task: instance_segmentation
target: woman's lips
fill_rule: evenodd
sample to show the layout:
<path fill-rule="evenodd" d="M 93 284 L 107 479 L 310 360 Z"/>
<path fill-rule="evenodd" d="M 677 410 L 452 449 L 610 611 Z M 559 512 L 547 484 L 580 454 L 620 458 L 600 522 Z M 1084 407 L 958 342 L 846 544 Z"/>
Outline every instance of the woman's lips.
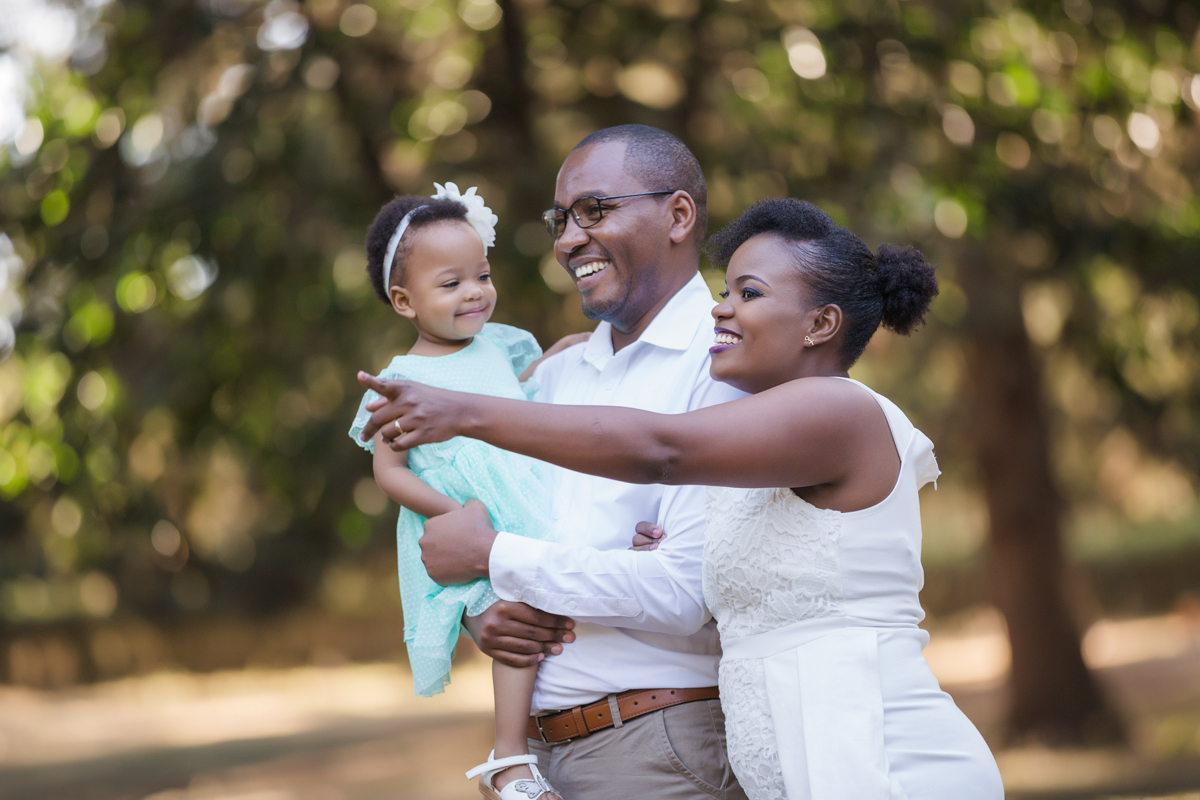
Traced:
<path fill-rule="evenodd" d="M 717 328 L 715 331 L 715 345 L 708 351 L 713 354 L 727 350 L 743 341 L 741 336 L 725 329 Z"/>

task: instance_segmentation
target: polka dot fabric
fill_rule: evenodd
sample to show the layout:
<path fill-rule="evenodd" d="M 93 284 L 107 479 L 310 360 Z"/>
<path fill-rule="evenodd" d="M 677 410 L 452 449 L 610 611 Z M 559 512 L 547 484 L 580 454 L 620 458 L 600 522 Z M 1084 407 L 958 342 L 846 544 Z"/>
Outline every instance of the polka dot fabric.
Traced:
<path fill-rule="evenodd" d="M 551 536 L 548 499 L 539 472 L 539 462 L 462 436 L 449 441 L 416 447 L 408 453 L 409 468 L 429 486 L 461 503 L 476 498 L 486 505 L 496 529 L 544 540 Z M 441 693 L 449 682 L 449 672 L 463 613 L 478 615 L 499 599 L 485 578 L 466 585 L 441 587 L 428 578 L 421 562 L 419 544 L 425 518 L 408 509 L 401 508 L 397 524 L 398 571 L 408 653 L 417 695 L 428 696 Z M 523 386 L 516 377 L 542 353 L 531 333 L 505 325 L 488 324 L 470 345 L 453 354 L 437 357 L 397 356 L 379 377 L 412 380 L 448 389 L 522 400 L 534 390 L 528 383 Z M 362 442 L 358 439 L 370 416 L 364 407 L 379 395 L 369 390 L 363 398 L 349 435 L 363 448 L 373 452 L 373 442 Z"/>

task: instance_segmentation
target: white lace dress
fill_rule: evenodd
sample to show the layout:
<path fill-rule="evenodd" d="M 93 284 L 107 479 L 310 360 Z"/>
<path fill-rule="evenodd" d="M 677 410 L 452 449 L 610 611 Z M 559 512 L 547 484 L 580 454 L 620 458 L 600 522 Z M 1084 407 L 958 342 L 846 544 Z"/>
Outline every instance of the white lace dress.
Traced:
<path fill-rule="evenodd" d="M 917 626 L 923 616 L 917 597 L 922 585 L 918 489 L 939 475 L 931 443 L 892 402 L 872 392 L 887 416 L 902 463 L 898 482 L 887 499 L 869 509 L 847 513 L 817 509 L 786 488 L 747 489 L 709 488 L 703 582 L 705 598 L 718 623 L 724 653 L 719 670 L 730 762 L 750 800 L 914 800 L 918 798 L 1000 800 L 1004 795 L 995 761 L 979 733 L 938 685 L 921 652 L 929 636 Z"/>

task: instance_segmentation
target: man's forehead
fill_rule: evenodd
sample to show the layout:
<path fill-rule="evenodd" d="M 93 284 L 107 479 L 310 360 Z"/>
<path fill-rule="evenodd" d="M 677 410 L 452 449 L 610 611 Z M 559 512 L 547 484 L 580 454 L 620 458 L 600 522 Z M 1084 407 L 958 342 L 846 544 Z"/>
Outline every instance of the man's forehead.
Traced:
<path fill-rule="evenodd" d="M 638 191 L 637 182 L 627 174 L 624 165 L 626 143 L 617 141 L 599 143 L 575 150 L 568 156 L 559 172 L 556 184 L 556 201 L 570 201 L 583 196 Z"/>

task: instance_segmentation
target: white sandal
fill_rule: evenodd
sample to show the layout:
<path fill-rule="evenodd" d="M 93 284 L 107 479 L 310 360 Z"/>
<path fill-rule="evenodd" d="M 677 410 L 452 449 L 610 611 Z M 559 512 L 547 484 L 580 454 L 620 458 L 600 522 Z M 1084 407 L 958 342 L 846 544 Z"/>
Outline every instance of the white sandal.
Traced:
<path fill-rule="evenodd" d="M 537 767 L 537 755 L 519 755 L 496 759 L 493 750 L 485 763 L 475 767 L 465 774 L 468 779 L 480 776 L 479 788 L 484 797 L 493 800 L 563 800 L 560 796 L 540 773 Z M 519 765 L 529 765 L 535 779 L 519 779 L 511 782 L 498 791 L 492 784 L 494 776 L 505 769 Z"/>

